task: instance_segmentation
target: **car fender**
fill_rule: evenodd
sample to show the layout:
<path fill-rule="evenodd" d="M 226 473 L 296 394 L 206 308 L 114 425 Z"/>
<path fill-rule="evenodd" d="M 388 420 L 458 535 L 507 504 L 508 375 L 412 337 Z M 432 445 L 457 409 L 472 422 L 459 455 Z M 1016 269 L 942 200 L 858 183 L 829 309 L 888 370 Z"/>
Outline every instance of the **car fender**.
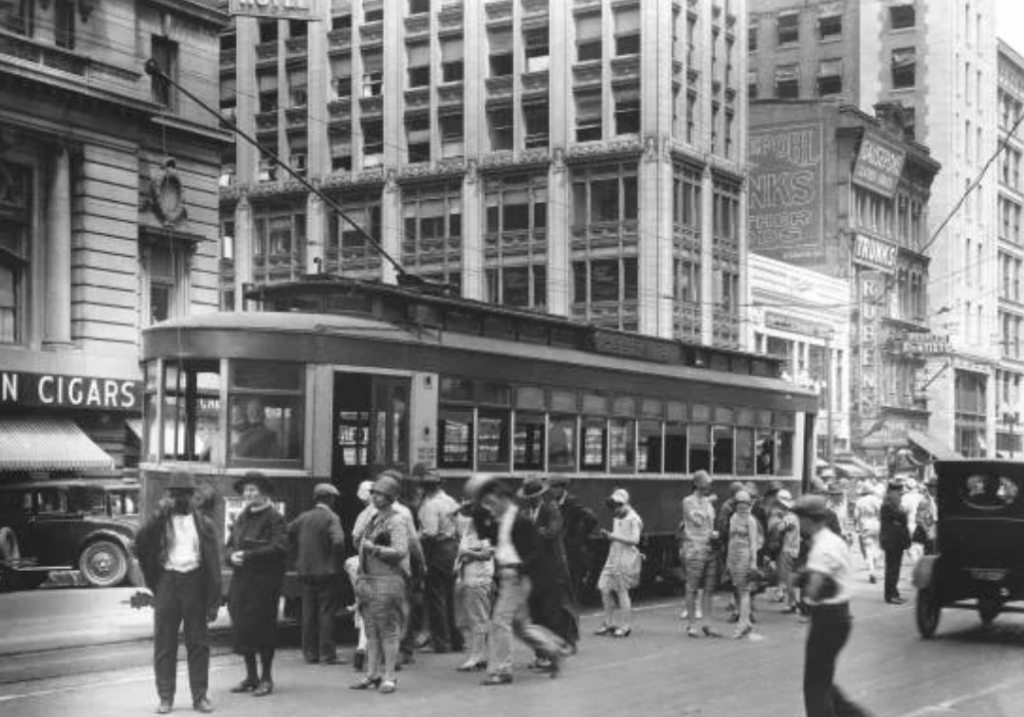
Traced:
<path fill-rule="evenodd" d="M 930 555 L 920 557 L 915 565 L 913 571 L 912 581 L 915 588 L 920 589 L 931 587 L 935 578 L 934 574 L 938 560 L 938 556 Z"/>
<path fill-rule="evenodd" d="M 132 538 L 113 530 L 105 528 L 101 528 L 90 532 L 81 542 L 78 547 L 78 556 L 90 544 L 98 540 L 103 539 L 113 540 L 123 548 L 128 558 L 133 558 Z"/>

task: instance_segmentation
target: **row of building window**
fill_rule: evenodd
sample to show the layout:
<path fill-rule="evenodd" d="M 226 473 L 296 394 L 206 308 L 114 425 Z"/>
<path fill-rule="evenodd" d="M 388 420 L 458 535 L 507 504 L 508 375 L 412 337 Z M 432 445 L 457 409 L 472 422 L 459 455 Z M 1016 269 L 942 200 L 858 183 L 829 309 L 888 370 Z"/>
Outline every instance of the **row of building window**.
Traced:
<path fill-rule="evenodd" d="M 856 227 L 874 234 L 916 251 L 926 240 L 923 218 L 924 206 L 920 201 L 912 198 L 904 191 L 899 191 L 894 200 L 854 185 L 854 196 L 853 219 Z"/>
<path fill-rule="evenodd" d="M 1019 303 L 1021 302 L 1021 280 L 1022 260 L 1000 251 L 999 258 L 1002 274 L 1002 278 L 1000 294 L 1000 298 Z"/>
<path fill-rule="evenodd" d="M 1001 355 L 1005 358 L 1021 359 L 1021 329 L 1024 322 L 1024 318 L 999 310 L 999 319 L 1001 326 Z"/>
<path fill-rule="evenodd" d="M 999 236 L 1000 238 L 1018 245 L 1022 244 L 1021 235 L 1021 213 L 1022 209 L 1020 205 L 1006 197 L 1000 196 L 998 200 L 1000 220 L 999 225 Z"/>
<path fill-rule="evenodd" d="M 780 12 L 775 18 L 775 48 L 793 47 L 800 44 L 801 27 L 801 13 L 797 11 Z M 843 35 L 843 16 L 831 10 L 825 11 L 818 11 L 816 22 L 813 20 L 812 30 L 817 40 L 823 42 L 839 40 Z M 916 23 L 916 14 L 913 2 L 901 2 L 888 8 L 888 30 L 906 30 L 914 27 Z M 756 17 L 751 17 L 748 29 L 748 51 L 753 52 L 759 50 L 759 36 L 760 23 Z M 773 49 L 767 46 L 763 49 Z"/>

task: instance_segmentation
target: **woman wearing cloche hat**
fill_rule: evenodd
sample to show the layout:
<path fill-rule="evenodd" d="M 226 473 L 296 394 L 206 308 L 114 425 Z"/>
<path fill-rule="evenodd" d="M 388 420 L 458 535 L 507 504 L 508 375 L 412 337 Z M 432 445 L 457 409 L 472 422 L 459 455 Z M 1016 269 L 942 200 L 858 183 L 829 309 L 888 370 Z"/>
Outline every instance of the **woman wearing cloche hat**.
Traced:
<path fill-rule="evenodd" d="M 605 616 L 603 624 L 596 634 L 617 637 L 628 637 L 631 633 L 631 602 L 629 590 L 639 585 L 642 557 L 638 548 L 643 526 L 642 520 L 630 505 L 630 498 L 627 490 L 619 488 L 614 491 L 605 503 L 614 511 L 613 530 L 602 529 L 600 533 L 610 541 L 608 557 L 598 580 L 598 588 L 601 593 Z M 614 619 L 614 612 L 616 600 L 623 620 L 618 626 Z"/>

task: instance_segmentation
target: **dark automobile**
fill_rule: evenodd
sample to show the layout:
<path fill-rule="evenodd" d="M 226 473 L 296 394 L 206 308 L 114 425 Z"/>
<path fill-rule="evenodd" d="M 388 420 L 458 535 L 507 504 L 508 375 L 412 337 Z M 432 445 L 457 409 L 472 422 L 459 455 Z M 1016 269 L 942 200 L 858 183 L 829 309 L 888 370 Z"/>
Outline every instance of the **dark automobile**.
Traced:
<path fill-rule="evenodd" d="M 926 638 L 933 637 L 943 608 L 975 609 L 983 623 L 988 624 L 1002 612 L 1024 612 L 1024 608 L 1010 604 L 1024 599 L 1024 463 L 999 460 L 937 461 L 935 468 L 938 479 L 937 508 L 937 554 L 921 558 L 914 570 L 914 584 L 917 589 L 916 618 L 919 633 Z"/>
<path fill-rule="evenodd" d="M 52 570 L 78 569 L 86 582 L 94 586 L 105 587 L 121 584 L 133 572 L 132 544 L 139 526 L 139 487 L 135 481 L 74 479 L 70 480 L 42 480 L 0 485 L 0 585 L 38 587 Z"/>

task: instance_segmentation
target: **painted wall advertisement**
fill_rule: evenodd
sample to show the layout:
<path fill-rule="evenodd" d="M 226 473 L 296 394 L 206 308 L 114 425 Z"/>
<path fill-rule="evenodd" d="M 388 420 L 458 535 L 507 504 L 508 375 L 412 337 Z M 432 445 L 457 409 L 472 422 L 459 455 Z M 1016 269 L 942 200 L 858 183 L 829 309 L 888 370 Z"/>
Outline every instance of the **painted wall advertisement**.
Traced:
<path fill-rule="evenodd" d="M 751 248 L 754 252 L 796 265 L 819 265 L 826 260 L 823 219 L 824 162 L 823 143 L 824 130 L 820 122 L 763 126 L 749 131 L 749 172 L 748 234 Z"/>
<path fill-rule="evenodd" d="M 873 192 L 892 198 L 895 194 L 905 159 L 905 151 L 896 144 L 874 131 L 866 129 L 863 136 L 853 172 L 853 182 Z"/>

